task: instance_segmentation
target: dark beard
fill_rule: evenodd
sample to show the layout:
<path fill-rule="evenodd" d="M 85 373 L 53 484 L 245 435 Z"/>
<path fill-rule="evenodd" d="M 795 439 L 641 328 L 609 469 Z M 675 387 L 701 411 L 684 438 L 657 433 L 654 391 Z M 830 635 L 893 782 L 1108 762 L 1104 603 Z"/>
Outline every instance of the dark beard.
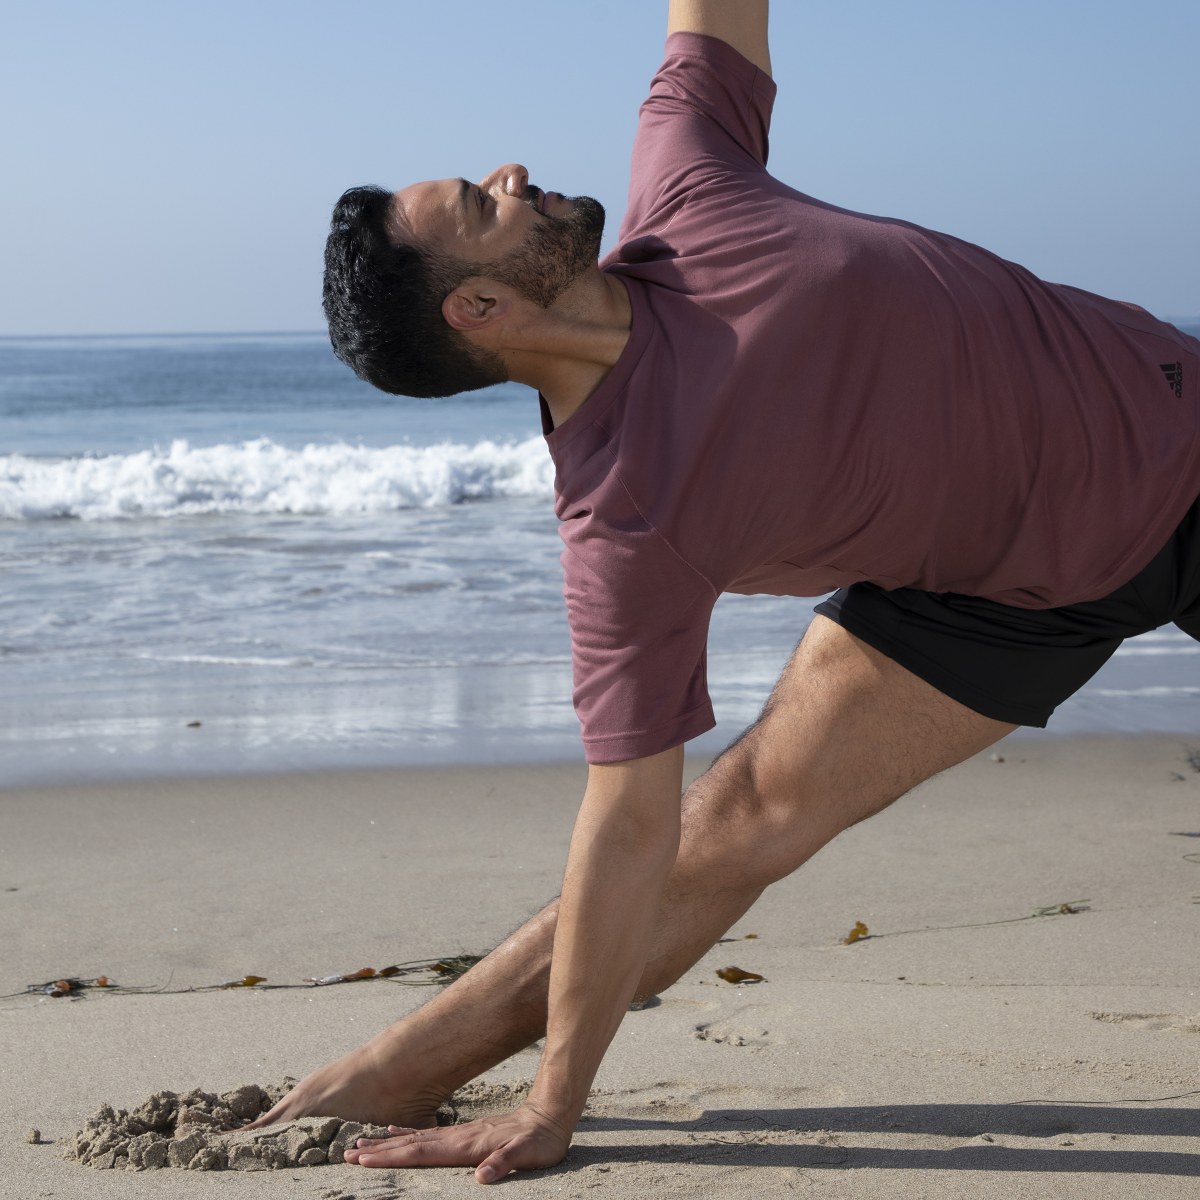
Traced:
<path fill-rule="evenodd" d="M 484 273 L 509 286 L 543 308 L 549 308 L 570 285 L 597 262 L 605 218 L 604 206 L 590 196 L 569 198 L 574 206 L 572 212 L 564 217 L 543 216 L 543 220 L 534 226 L 522 245 L 499 263 L 486 268 Z"/>

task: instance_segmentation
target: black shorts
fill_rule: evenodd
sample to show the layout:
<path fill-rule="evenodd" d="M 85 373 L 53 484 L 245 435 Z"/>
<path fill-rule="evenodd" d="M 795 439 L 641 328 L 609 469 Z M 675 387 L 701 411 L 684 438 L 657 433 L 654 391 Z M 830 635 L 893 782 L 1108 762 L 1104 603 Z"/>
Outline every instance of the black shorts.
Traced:
<path fill-rule="evenodd" d="M 1098 600 L 1052 609 L 1021 609 L 974 596 L 907 589 L 886 590 L 869 583 L 854 584 L 815 606 L 817 611 L 945 694 L 984 716 L 1019 725 L 1044 727 L 1056 707 L 1086 683 L 1112 655 L 1124 639 L 1172 623 L 1200 641 L 1200 499 L 1159 554 L 1127 584 Z"/>

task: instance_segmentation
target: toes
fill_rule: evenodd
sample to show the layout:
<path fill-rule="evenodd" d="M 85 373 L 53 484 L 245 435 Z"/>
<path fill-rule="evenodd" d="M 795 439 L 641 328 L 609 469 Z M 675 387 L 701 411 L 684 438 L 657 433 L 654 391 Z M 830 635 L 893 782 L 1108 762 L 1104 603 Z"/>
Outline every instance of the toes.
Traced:
<path fill-rule="evenodd" d="M 269 1126 L 287 1118 L 284 1112 L 284 1103 L 280 1102 L 263 1114 L 248 1124 L 236 1127 L 240 1129 L 256 1129 Z"/>

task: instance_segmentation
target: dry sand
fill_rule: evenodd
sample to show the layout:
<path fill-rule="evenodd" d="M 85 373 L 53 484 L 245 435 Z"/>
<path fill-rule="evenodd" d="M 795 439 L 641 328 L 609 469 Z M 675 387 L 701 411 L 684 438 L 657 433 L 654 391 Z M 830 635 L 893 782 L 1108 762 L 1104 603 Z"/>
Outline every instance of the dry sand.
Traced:
<path fill-rule="evenodd" d="M 505 1183 L 513 1196 L 714 1196 L 1171 1198 L 1200 1195 L 1200 838 L 1178 836 L 1200 831 L 1200 775 L 1187 760 L 1200 741 L 1024 738 L 941 777 L 842 838 L 774 890 L 658 1004 L 629 1015 L 601 1072 L 589 1112 L 562 1167 Z M 255 973 L 274 983 L 483 949 L 496 942 L 556 888 L 583 776 L 576 767 L 256 777 L 0 792 L 0 993 L 68 976 L 187 989 Z M 372 1172 L 342 1163 L 259 1171 L 93 1170 L 62 1155 L 102 1103 L 130 1110 L 160 1090 L 221 1092 L 304 1073 L 426 999 L 426 990 L 380 979 L 331 987 L 125 995 L 89 991 L 80 1001 L 30 994 L 0 1001 L 0 1195 L 7 1197 L 263 1197 L 335 1200 L 478 1195 L 469 1170 Z M 537 1067 L 530 1051 L 490 1074 L 463 1106 L 467 1114 L 504 1101 Z M 764 983 L 731 986 L 715 974 L 728 965 L 765 975 Z M 873 935 L 849 947 L 839 942 L 861 920 Z M 1070 901 L 1081 911 L 1032 916 Z"/>

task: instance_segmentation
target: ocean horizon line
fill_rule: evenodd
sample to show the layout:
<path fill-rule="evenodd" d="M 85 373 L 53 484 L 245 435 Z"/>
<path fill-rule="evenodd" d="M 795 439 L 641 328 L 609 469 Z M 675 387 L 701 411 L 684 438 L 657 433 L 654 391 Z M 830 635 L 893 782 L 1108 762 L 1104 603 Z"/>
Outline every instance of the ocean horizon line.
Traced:
<path fill-rule="evenodd" d="M 158 339 L 164 340 L 183 339 L 242 338 L 327 337 L 327 329 L 256 329 L 252 330 L 209 330 L 134 332 L 89 332 L 22 334 L 8 333 L 0 334 L 0 343 L 12 342 L 49 341 L 135 340 Z"/>
<path fill-rule="evenodd" d="M 243 338 L 322 337 L 328 336 L 325 328 L 298 329 L 198 330 L 174 331 L 169 330 L 147 331 L 44 333 L 0 333 L 0 343 L 41 341 L 39 342 L 102 340 L 106 341 L 155 339 L 160 340 L 184 339 Z M 1189 315 L 1167 315 L 1159 318 L 1187 332 L 1200 333 L 1200 312 Z"/>

